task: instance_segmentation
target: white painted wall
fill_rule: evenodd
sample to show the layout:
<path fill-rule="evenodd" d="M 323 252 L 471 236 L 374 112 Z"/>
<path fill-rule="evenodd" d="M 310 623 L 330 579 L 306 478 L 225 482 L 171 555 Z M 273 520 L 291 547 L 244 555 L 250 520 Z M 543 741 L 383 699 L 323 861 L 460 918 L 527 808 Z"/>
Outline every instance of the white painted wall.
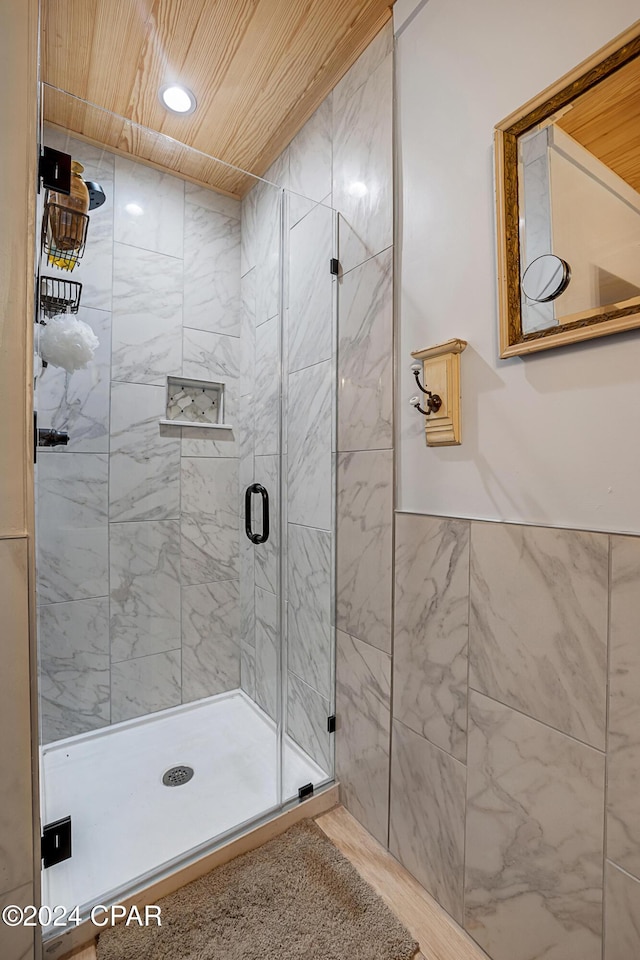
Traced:
<path fill-rule="evenodd" d="M 498 324 L 496 299 L 492 136 L 495 124 L 633 23 L 638 16 L 637 0 L 541 0 L 530 6 L 519 0 L 431 0 L 407 21 L 417 3 L 396 4 L 404 26 L 397 38 L 399 241 L 399 331 L 398 506 L 402 510 L 640 533 L 640 331 L 546 352 L 526 359 L 498 360 Z M 410 371 L 410 352 L 455 336 L 470 341 L 462 360 L 463 446 L 426 449 L 422 419 L 406 402 L 415 391 Z"/>

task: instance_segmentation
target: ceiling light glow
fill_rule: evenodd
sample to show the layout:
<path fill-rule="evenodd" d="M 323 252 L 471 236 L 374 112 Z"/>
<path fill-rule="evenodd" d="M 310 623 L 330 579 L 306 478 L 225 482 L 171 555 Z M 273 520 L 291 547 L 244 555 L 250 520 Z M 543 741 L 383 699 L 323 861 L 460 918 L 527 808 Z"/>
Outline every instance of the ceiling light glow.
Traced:
<path fill-rule="evenodd" d="M 164 85 L 159 92 L 159 96 L 161 101 L 166 108 L 175 113 L 184 114 L 192 113 L 196 107 L 196 99 L 193 93 L 186 88 L 178 84 L 173 83 Z"/>
<path fill-rule="evenodd" d="M 349 194 L 357 198 L 361 198 L 365 196 L 368 192 L 368 188 L 366 184 L 361 181 L 354 181 L 349 185 L 348 190 Z"/>
<path fill-rule="evenodd" d="M 142 207 L 138 204 L 134 202 L 130 202 L 125 205 L 125 211 L 133 216 L 138 216 L 142 215 L 144 211 Z"/>

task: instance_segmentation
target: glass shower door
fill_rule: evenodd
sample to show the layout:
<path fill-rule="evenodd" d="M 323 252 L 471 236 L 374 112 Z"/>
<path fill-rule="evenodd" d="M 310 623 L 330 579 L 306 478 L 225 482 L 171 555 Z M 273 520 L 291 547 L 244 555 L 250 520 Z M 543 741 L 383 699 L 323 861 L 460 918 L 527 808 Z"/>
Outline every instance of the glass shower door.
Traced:
<path fill-rule="evenodd" d="M 282 688 L 284 737 L 283 774 L 283 800 L 294 798 L 334 778 L 335 682 L 335 624 L 334 615 L 336 395 L 337 331 L 337 226 L 335 213 L 330 206 L 287 192 L 283 236 L 283 291 L 285 323 L 283 329 L 283 449 L 287 450 L 283 470 L 282 630 Z"/>

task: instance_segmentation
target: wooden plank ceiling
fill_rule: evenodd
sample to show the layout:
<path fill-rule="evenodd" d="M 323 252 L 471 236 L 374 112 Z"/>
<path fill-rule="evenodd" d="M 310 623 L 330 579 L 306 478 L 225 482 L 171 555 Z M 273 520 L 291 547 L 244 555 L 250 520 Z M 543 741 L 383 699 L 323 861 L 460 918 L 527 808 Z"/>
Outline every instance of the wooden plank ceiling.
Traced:
<path fill-rule="evenodd" d="M 261 176 L 390 17 L 392 0 L 44 0 L 42 80 L 104 109 L 98 110 L 46 88 L 44 100 L 45 119 L 65 127 L 90 140 L 159 165 L 240 198 L 252 184 L 249 178 L 207 158 L 212 156 Z M 181 117 L 167 112 L 158 100 L 158 88 L 171 81 L 182 83 L 194 92 L 199 106 L 193 114 Z M 202 151 L 207 157 L 196 156 L 103 111 L 108 111 Z"/>
<path fill-rule="evenodd" d="M 560 127 L 640 193 L 640 56 L 636 58 L 582 95 L 556 123 Z"/>

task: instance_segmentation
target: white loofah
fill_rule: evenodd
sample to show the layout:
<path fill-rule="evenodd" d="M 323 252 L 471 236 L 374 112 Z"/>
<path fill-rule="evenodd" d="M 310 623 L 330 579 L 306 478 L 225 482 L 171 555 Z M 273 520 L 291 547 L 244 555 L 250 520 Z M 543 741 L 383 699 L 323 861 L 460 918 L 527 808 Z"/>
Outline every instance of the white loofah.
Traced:
<path fill-rule="evenodd" d="M 99 342 L 89 325 L 73 316 L 69 315 L 61 315 L 48 321 L 41 331 L 39 339 L 40 351 L 43 360 L 54 366 L 61 367 L 69 372 L 86 367 L 89 362 L 93 359 Z"/>

